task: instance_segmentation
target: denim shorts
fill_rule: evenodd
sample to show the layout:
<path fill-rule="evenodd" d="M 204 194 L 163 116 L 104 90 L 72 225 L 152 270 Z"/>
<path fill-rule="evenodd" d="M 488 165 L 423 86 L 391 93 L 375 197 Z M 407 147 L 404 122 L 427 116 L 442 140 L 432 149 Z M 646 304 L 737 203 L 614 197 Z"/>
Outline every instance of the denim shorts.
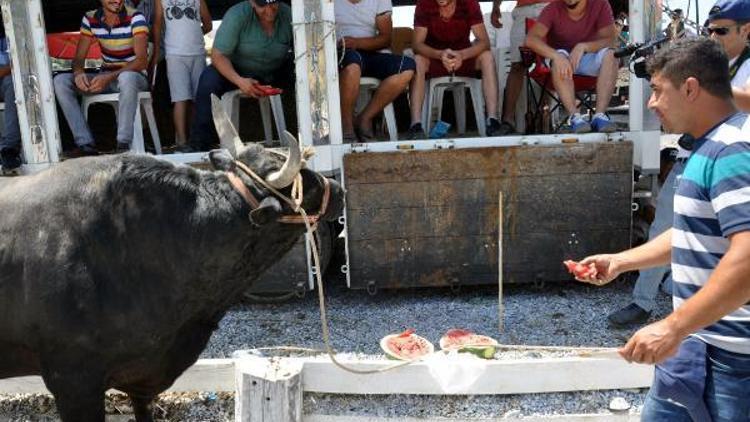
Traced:
<path fill-rule="evenodd" d="M 389 77 L 409 70 L 416 71 L 416 65 L 413 59 L 409 57 L 387 53 L 353 50 L 345 50 L 339 64 L 339 68 L 343 68 L 351 64 L 357 64 L 361 68 L 361 77 L 372 77 L 383 80 Z"/>
<path fill-rule="evenodd" d="M 578 66 L 573 73 L 577 75 L 592 76 L 597 77 L 604 57 L 611 48 L 605 47 L 595 53 L 584 53 L 580 61 Z M 560 49 L 556 51 L 568 57 L 570 54 L 568 51 Z"/>

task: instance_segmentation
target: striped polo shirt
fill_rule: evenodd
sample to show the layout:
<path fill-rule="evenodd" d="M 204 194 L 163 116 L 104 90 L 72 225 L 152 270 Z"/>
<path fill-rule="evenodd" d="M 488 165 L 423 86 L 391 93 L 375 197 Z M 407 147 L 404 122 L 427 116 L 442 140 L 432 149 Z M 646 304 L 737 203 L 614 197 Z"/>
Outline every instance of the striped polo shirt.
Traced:
<path fill-rule="evenodd" d="M 141 13 L 124 6 L 119 16 L 119 23 L 110 28 L 105 21 L 103 8 L 100 8 L 87 12 L 82 19 L 80 31 L 82 36 L 94 37 L 99 43 L 105 68 L 120 68 L 135 59 L 134 42 L 134 36 L 141 34 L 148 34 L 148 26 L 144 17 Z"/>
<path fill-rule="evenodd" d="M 676 191 L 674 201 L 674 220 L 672 240 L 673 304 L 676 309 L 704 286 L 729 247 L 729 236 L 735 233 L 750 230 L 750 118 L 747 114 L 737 113 L 715 127 L 695 142 L 694 147 Z M 732 352 L 750 354 L 750 302 L 724 317 L 719 321 L 699 331 L 696 335 L 707 343 Z"/>

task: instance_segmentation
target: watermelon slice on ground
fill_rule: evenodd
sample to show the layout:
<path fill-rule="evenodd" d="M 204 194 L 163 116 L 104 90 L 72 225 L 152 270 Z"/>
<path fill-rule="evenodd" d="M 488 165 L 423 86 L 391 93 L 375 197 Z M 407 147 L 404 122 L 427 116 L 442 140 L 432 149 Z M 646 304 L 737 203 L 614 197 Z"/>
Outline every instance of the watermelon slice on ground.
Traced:
<path fill-rule="evenodd" d="M 393 334 L 383 337 L 380 342 L 380 346 L 384 351 L 389 359 L 411 361 L 422 357 L 434 352 L 434 346 L 427 339 L 415 334 L 413 329 L 409 329 L 399 334 Z"/>
<path fill-rule="evenodd" d="M 447 331 L 445 335 L 439 341 L 440 348 L 444 350 L 456 350 L 460 352 L 468 352 L 485 359 L 490 359 L 494 357 L 496 348 L 499 344 L 496 340 L 488 336 L 477 334 L 469 330 L 461 329 L 452 329 Z"/>

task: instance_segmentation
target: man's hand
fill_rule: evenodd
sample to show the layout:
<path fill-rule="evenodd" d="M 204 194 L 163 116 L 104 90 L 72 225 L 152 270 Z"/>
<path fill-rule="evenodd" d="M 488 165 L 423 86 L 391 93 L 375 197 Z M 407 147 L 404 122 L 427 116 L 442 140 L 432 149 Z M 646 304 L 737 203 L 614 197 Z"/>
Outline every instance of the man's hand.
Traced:
<path fill-rule="evenodd" d="M 630 339 L 625 346 L 618 351 L 621 356 L 629 362 L 652 364 L 660 363 L 677 352 L 680 344 L 686 335 L 678 332 L 671 324 L 668 319 L 664 319 L 644 327 L 636 332 Z"/>
<path fill-rule="evenodd" d="M 89 88 L 88 92 L 95 94 L 101 92 L 109 86 L 109 84 L 118 76 L 114 73 L 103 73 L 105 74 L 100 74 L 91 79 L 89 83 Z"/>
<path fill-rule="evenodd" d="M 569 60 L 572 68 L 572 72 L 575 72 L 579 65 L 582 57 L 586 52 L 586 46 L 582 43 L 578 43 L 573 49 L 570 53 Z"/>
<path fill-rule="evenodd" d="M 343 48 L 347 50 L 356 50 L 358 47 L 357 39 L 352 37 L 343 37 L 341 43 Z"/>
<path fill-rule="evenodd" d="M 241 83 L 237 86 L 244 94 L 254 98 L 258 98 L 264 96 L 264 94 L 259 87 L 259 82 L 251 78 L 243 78 Z"/>
<path fill-rule="evenodd" d="M 573 70 L 569 58 L 564 55 L 558 52 L 552 59 L 552 70 L 556 73 L 558 77 L 564 80 L 571 79 Z"/>
<path fill-rule="evenodd" d="M 501 28 L 503 27 L 501 19 L 501 13 L 500 9 L 499 4 L 493 4 L 493 8 L 491 12 L 491 16 L 490 17 L 492 26 L 496 28 Z"/>
<path fill-rule="evenodd" d="M 90 86 L 90 82 L 87 74 L 85 73 L 79 73 L 75 75 L 74 80 L 76 86 L 80 91 L 85 92 L 89 92 Z"/>
<path fill-rule="evenodd" d="M 621 263 L 616 254 L 601 254 L 587 257 L 580 261 L 579 264 L 586 267 L 590 266 L 593 263 L 596 269 L 591 275 L 585 278 L 580 278 L 576 277 L 576 280 L 587 283 L 593 284 L 599 286 L 606 284 L 610 282 L 622 273 Z"/>
<path fill-rule="evenodd" d="M 446 49 L 442 51 L 440 59 L 442 63 L 446 70 L 450 72 L 454 72 L 459 69 L 462 62 L 461 57 L 459 53 L 450 49 Z"/>

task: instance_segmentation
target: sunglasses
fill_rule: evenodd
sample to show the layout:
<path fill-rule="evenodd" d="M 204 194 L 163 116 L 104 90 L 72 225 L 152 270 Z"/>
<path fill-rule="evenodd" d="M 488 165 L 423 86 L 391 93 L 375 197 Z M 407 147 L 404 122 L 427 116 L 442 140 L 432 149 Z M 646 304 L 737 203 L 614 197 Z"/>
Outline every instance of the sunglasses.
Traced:
<path fill-rule="evenodd" d="M 731 28 L 741 26 L 739 25 L 731 25 L 733 26 L 725 27 L 706 27 L 704 28 L 708 35 L 713 35 L 714 33 L 719 36 L 724 36 L 728 34 Z"/>

